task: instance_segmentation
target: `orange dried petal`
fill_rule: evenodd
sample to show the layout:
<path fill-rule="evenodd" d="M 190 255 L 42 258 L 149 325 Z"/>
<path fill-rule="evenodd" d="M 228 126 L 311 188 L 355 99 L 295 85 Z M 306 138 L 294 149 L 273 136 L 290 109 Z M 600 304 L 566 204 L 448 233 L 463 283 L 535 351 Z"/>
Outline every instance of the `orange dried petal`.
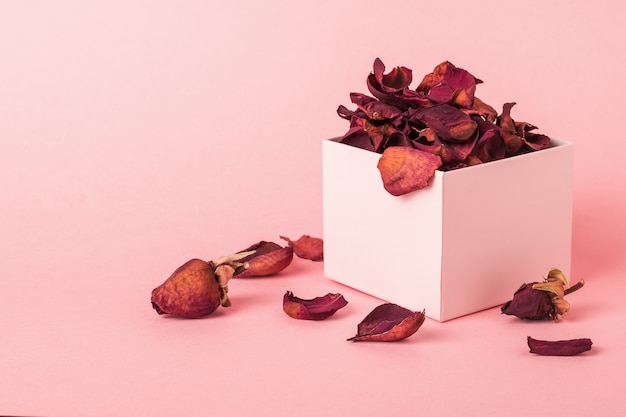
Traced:
<path fill-rule="evenodd" d="M 442 161 L 440 157 L 431 153 L 404 146 L 396 146 L 385 149 L 379 161 L 377 166 L 380 172 L 384 187 L 389 193 L 395 196 L 403 195 L 424 188 L 428 185 L 436 170 L 442 165 Z"/>
<path fill-rule="evenodd" d="M 294 253 L 300 258 L 307 259 L 314 261 L 323 261 L 323 241 L 321 238 L 313 237 L 307 235 L 303 235 L 298 239 L 294 241 L 287 237 L 280 236 L 281 239 L 286 240 L 293 249 Z"/>

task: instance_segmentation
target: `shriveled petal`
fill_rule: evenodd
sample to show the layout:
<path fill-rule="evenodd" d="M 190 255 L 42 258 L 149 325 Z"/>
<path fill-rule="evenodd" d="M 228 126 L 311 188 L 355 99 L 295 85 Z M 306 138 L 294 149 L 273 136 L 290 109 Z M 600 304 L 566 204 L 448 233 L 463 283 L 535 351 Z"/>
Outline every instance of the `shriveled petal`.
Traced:
<path fill-rule="evenodd" d="M 441 166 L 442 162 L 439 156 L 426 152 L 404 146 L 394 146 L 385 149 L 379 161 L 377 166 L 380 172 L 384 187 L 389 193 L 395 196 L 403 195 L 416 190 L 424 188 L 428 185 L 436 170 Z"/>
<path fill-rule="evenodd" d="M 400 66 L 393 68 L 389 73 L 385 74 L 385 66 L 380 58 L 376 58 L 373 67 L 373 73 L 369 76 L 375 80 L 375 84 L 379 87 L 381 91 L 388 92 L 394 92 L 401 91 L 410 85 L 412 81 L 412 71 L 406 67 Z"/>
<path fill-rule="evenodd" d="M 476 78 L 464 69 L 458 68 L 448 61 L 444 61 L 435 68 L 432 73 L 426 75 L 416 90 L 427 93 L 427 97 L 437 103 L 452 103 L 459 107 L 467 108 L 471 108 L 473 104 L 476 84 L 483 82 Z"/>
<path fill-rule="evenodd" d="M 253 253 L 238 261 L 246 265 L 246 268 L 236 274 L 236 277 L 256 277 L 274 275 L 286 268 L 292 262 L 293 256 L 293 250 L 291 246 L 283 247 L 273 242 L 261 241 L 240 252 L 246 252 L 253 251 Z"/>
<path fill-rule="evenodd" d="M 367 315 L 357 327 L 357 335 L 346 340 L 351 341 L 395 341 L 407 338 L 415 333 L 421 326 L 425 320 L 425 311 L 419 312 L 412 311 L 392 303 L 386 303 L 378 306 Z"/>
<path fill-rule="evenodd" d="M 418 119 L 433 130 L 436 134 L 444 140 L 455 141 L 465 141 L 474 138 L 477 128 L 477 124 L 469 115 L 457 108 L 449 104 L 442 104 L 430 107 L 417 109 L 412 119 L 412 123 L 417 124 L 413 119 Z"/>
<path fill-rule="evenodd" d="M 551 341 L 535 339 L 529 336 L 527 336 L 527 342 L 531 353 L 548 356 L 574 356 L 590 350 L 593 344 L 590 338 L 581 338 L 565 340 Z"/>
<path fill-rule="evenodd" d="M 539 290 L 533 288 L 534 283 L 524 284 L 514 293 L 513 299 L 504 304 L 501 308 L 501 312 L 504 314 L 517 316 L 518 318 L 530 320 L 543 320 L 552 317 L 554 309 L 551 301 L 551 297 L 549 292 Z"/>
<path fill-rule="evenodd" d="M 393 69 L 387 74 L 384 73 L 386 67 L 379 58 L 375 59 L 373 67 L 373 72 L 367 77 L 366 82 L 368 89 L 373 96 L 385 103 L 393 105 L 402 108 L 406 108 L 407 104 L 403 97 L 403 93 L 408 87 L 412 80 L 412 71 L 405 67 L 397 67 Z"/>
<path fill-rule="evenodd" d="M 323 246 L 323 239 L 306 235 L 302 235 L 300 238 L 294 241 L 287 237 L 281 236 L 281 239 L 286 240 L 293 249 L 294 253 L 300 258 L 307 259 L 314 261 L 323 261 L 324 257 Z"/>
<path fill-rule="evenodd" d="M 296 297 L 291 291 L 287 291 L 284 296 L 283 301 L 283 309 L 286 314 L 295 319 L 310 320 L 323 320 L 333 315 L 338 310 L 344 307 L 348 304 L 347 300 L 339 293 L 335 294 L 329 293 L 324 296 L 311 299 L 304 299 Z"/>
<path fill-rule="evenodd" d="M 370 137 L 366 131 L 364 130 L 362 126 L 358 125 L 351 127 L 339 141 L 339 142 L 344 144 L 371 151 L 375 151 L 374 146 Z"/>

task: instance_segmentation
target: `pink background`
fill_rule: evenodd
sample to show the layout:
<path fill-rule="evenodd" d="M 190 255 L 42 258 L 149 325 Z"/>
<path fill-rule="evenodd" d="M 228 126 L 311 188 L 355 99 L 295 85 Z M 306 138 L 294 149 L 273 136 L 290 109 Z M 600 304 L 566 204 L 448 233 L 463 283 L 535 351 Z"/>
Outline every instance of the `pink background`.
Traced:
<path fill-rule="evenodd" d="M 65 416 L 346 415 L 530 415 L 607 416 L 626 411 L 621 385 L 626 372 L 623 293 L 624 285 L 626 147 L 623 138 L 625 8 L 620 1 L 484 2 L 444 1 L 261 1 L 27 1 L 7 0 L 0 3 L 0 414 Z M 413 69 L 417 80 L 446 58 L 485 81 L 476 94 L 499 110 L 504 102 L 517 101 L 513 116 L 539 126 L 541 132 L 575 142 L 575 172 L 572 281 L 585 278 L 588 286 L 570 297 L 572 312 L 563 322 L 529 323 L 507 317 L 492 309 L 441 324 L 428 319 L 417 335 L 398 344 L 348 344 L 358 322 L 381 301 L 336 284 L 323 276 L 323 265 L 298 259 L 279 276 L 231 283 L 232 306 L 202 320 L 188 321 L 156 316 L 149 303 L 150 291 L 189 258 L 212 259 L 259 241 L 306 234 L 321 236 L 321 139 L 343 134 L 348 125 L 334 113 L 352 91 L 365 92 L 365 79 L 376 56 L 390 67 L 401 64 Z M 281 311 L 282 294 L 288 289 L 305 298 L 341 291 L 351 304 L 325 322 L 293 321 Z M 550 339 L 589 337 L 595 342 L 591 352 L 576 358 L 537 357 L 528 353 L 525 336 Z"/>

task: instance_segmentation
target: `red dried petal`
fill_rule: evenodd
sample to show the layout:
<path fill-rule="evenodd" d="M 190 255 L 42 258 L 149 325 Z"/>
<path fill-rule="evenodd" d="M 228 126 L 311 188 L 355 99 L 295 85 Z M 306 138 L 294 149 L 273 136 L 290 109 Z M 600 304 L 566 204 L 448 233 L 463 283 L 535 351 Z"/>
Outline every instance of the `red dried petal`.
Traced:
<path fill-rule="evenodd" d="M 425 188 L 429 183 L 435 172 L 442 165 L 442 161 L 440 157 L 431 153 L 404 146 L 394 146 L 385 149 L 379 161 L 377 166 L 380 172 L 384 187 L 389 193 L 395 196 L 403 195 L 419 189 Z"/>
<path fill-rule="evenodd" d="M 306 235 L 302 235 L 300 238 L 294 241 L 287 237 L 281 236 L 281 239 L 286 240 L 293 249 L 294 253 L 300 258 L 307 259 L 314 261 L 323 261 L 324 256 L 323 247 L 323 239 Z"/>
<path fill-rule="evenodd" d="M 237 261 L 248 265 L 247 268 L 237 274 L 236 277 L 256 277 L 267 276 L 276 274 L 289 266 L 293 258 L 293 250 L 291 246 L 283 247 L 273 242 L 262 241 L 237 253 L 254 251 L 254 253 Z"/>
<path fill-rule="evenodd" d="M 593 344 L 590 338 L 583 338 L 554 341 L 550 341 L 534 339 L 528 335 L 527 342 L 531 353 L 548 356 L 573 356 L 590 350 Z"/>
<path fill-rule="evenodd" d="M 452 103 L 459 107 L 470 108 L 473 106 L 474 96 L 477 84 L 483 82 L 476 78 L 464 69 L 458 68 L 448 61 L 444 61 L 435 68 L 432 73 L 426 75 L 416 90 L 420 92 L 426 93 L 428 98 L 437 103 Z"/>
<path fill-rule="evenodd" d="M 358 326 L 357 331 L 357 335 L 348 339 L 348 341 L 395 341 L 407 338 L 415 333 L 421 326 L 425 320 L 425 311 L 419 312 L 415 312 L 391 303 L 387 303 L 378 306 L 368 314 Z"/>
<path fill-rule="evenodd" d="M 392 69 L 389 73 L 385 74 L 385 64 L 378 58 L 376 58 L 373 67 L 373 72 L 369 78 L 372 78 L 380 89 L 385 92 L 394 92 L 401 91 L 409 86 L 412 81 L 412 71 L 408 68 L 399 66 Z"/>
<path fill-rule="evenodd" d="M 310 320 L 323 320 L 333 315 L 338 310 L 346 306 L 348 303 L 342 295 L 329 293 L 322 297 L 318 297 L 311 299 L 302 299 L 295 296 L 291 291 L 287 291 L 284 296 L 283 301 L 283 309 L 286 314 L 295 319 Z"/>
<path fill-rule="evenodd" d="M 193 259 L 176 269 L 172 275 L 162 284 L 153 290 L 151 296 L 152 307 L 160 314 L 169 314 L 186 318 L 199 318 L 210 314 L 215 311 L 220 304 L 221 296 L 220 287 L 214 274 L 213 267 L 207 262 L 197 259 Z"/>
<path fill-rule="evenodd" d="M 418 124 L 417 119 L 429 127 L 440 137 L 444 140 L 455 141 L 466 141 L 474 138 L 477 130 L 477 124 L 470 116 L 461 110 L 449 104 L 441 104 L 435 106 L 417 109 L 411 119 L 411 124 Z"/>
<path fill-rule="evenodd" d="M 528 284 L 523 284 L 514 294 L 513 299 L 504 304 L 501 308 L 501 312 L 504 314 L 517 316 L 518 318 L 530 320 L 542 320 L 550 318 L 554 316 L 554 309 L 549 292 L 539 290 L 532 288 L 535 282 Z"/>

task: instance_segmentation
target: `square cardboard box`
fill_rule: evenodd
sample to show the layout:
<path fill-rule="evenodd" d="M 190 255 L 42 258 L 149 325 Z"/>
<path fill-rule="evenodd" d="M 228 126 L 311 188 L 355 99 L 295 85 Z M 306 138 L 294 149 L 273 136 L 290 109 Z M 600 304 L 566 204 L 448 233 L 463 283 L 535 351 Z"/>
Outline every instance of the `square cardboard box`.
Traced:
<path fill-rule="evenodd" d="M 427 316 L 438 321 L 444 321 L 500 305 L 509 300 L 522 283 L 542 280 L 551 267 L 558 268 L 570 276 L 573 172 L 573 144 L 553 138 L 549 148 L 488 163 L 446 172 L 437 171 L 429 187 L 400 197 L 393 196 L 384 189 L 377 166 L 380 154 L 339 143 L 336 138 L 323 140 L 323 209 L 324 273 L 328 278 L 381 299 L 416 311 L 425 309 Z"/>

